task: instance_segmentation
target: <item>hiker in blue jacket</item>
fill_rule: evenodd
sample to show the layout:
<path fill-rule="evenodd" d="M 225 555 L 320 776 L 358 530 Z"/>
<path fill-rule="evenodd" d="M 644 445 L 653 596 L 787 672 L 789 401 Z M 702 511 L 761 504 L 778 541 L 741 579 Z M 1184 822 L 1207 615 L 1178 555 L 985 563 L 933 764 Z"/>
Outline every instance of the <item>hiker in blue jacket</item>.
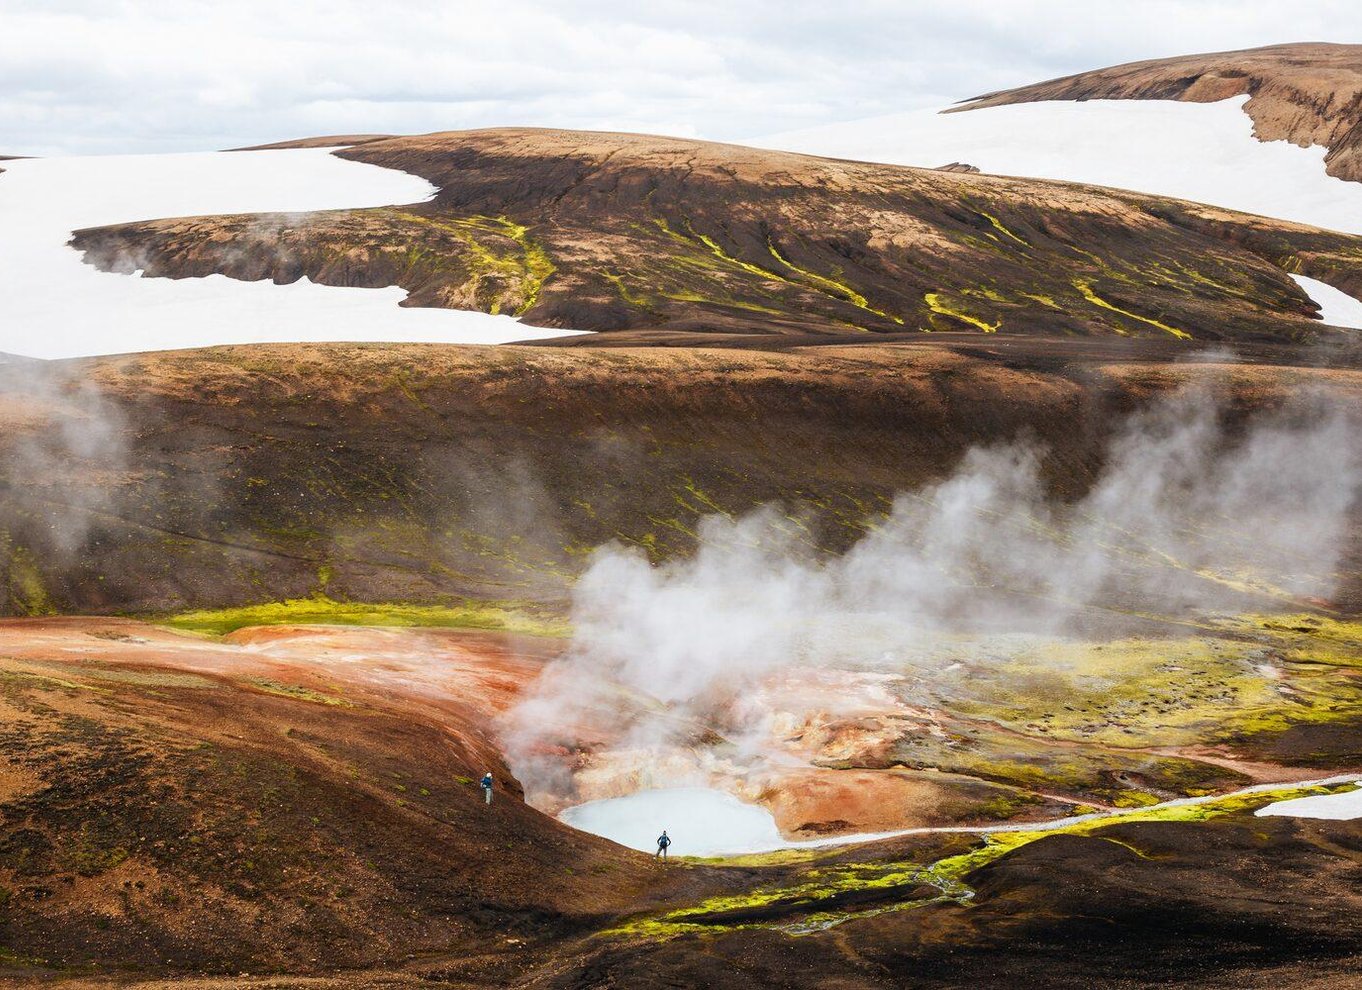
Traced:
<path fill-rule="evenodd" d="M 485 798 L 485 803 L 489 805 L 492 803 L 493 783 L 494 783 L 491 771 L 489 769 L 481 779 L 481 786 L 483 790 Z"/>
<path fill-rule="evenodd" d="M 655 859 L 659 857 L 665 861 L 667 858 L 667 850 L 672 842 L 665 829 L 657 839 L 657 851 L 655 854 Z"/>

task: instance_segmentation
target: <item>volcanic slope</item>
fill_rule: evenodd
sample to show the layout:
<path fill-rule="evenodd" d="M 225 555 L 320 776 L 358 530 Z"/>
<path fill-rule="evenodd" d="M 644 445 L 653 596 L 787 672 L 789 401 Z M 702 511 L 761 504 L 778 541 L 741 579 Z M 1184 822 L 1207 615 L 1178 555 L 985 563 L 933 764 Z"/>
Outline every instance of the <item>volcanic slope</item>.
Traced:
<path fill-rule="evenodd" d="M 1325 157 L 1328 173 L 1339 178 L 1362 182 L 1362 45 L 1307 43 L 1141 61 L 1082 73 L 1022 87 L 994 92 L 970 100 L 952 111 L 1043 101 L 1130 100 L 1173 100 L 1208 103 L 1248 94 L 1244 110 L 1253 119 L 1256 137 L 1264 141 L 1286 140 L 1301 146 L 1322 146 L 1328 149 Z"/>
<path fill-rule="evenodd" d="M 1107 441 L 1127 413 L 1198 377 L 1214 384 L 1232 419 L 1277 405 L 1314 386 L 1353 404 L 1361 387 L 1356 369 L 1311 367 L 1284 349 L 1245 349 L 1184 364 L 1165 364 L 1183 348 L 1179 341 L 1045 341 L 1003 336 L 934 336 L 874 346 L 576 348 L 323 345 L 232 347 L 61 363 L 0 365 L 0 607 L 10 614 L 166 612 L 328 596 L 341 601 L 458 604 L 465 598 L 521 602 L 558 609 L 592 549 L 613 539 L 640 548 L 657 561 L 694 551 L 701 519 L 781 503 L 791 532 L 820 553 L 843 551 L 888 511 L 895 495 L 947 476 L 970 447 L 1030 436 L 1045 451 L 1045 475 L 1059 497 L 1075 497 L 1094 481 Z"/>
<path fill-rule="evenodd" d="M 539 669 L 545 646 L 494 634 L 405 631 L 400 643 L 379 631 L 271 630 L 249 639 L 212 642 L 121 619 L 0 622 L 0 914 L 0 966 L 53 967 L 73 973 L 128 969 L 211 972 L 335 970 L 449 952 L 493 970 L 501 953 L 536 951 L 660 896 L 683 891 L 692 880 L 686 873 L 664 874 L 647 859 L 566 827 L 528 807 L 491 739 L 489 721 Z M 271 658 L 268 645 L 311 639 L 310 661 Z M 496 801 L 485 806 L 477 781 L 489 768 L 497 780 Z"/>
<path fill-rule="evenodd" d="M 563 826 L 529 808 L 497 754 L 489 724 L 561 644 L 450 630 L 248 629 L 211 641 L 119 618 L 0 621 L 0 978 L 8 986 L 356 987 L 547 988 L 666 987 L 946 987 L 1355 986 L 1362 949 L 1356 881 L 1361 840 L 1357 823 L 1254 818 L 1254 808 L 1318 789 L 1291 787 L 1183 808 L 1153 808 L 1042 832 L 914 835 L 876 844 L 667 865 Z M 501 787 L 490 809 L 477 794 L 476 776 L 491 767 Z"/>
<path fill-rule="evenodd" d="M 398 285 L 410 291 L 405 304 L 514 314 L 530 325 L 604 331 L 673 331 L 774 334 L 847 334 L 949 331 L 1219 339 L 1299 340 L 1319 333 L 1318 308 L 1286 272 L 1309 275 L 1348 291 L 1362 266 L 1362 242 L 1354 237 L 1146 196 L 1077 185 L 832 160 L 734 146 L 636 135 L 507 128 L 372 140 L 336 154 L 422 176 L 441 189 L 432 201 L 411 206 L 284 215 L 239 215 L 145 221 L 78 231 L 73 242 L 91 264 L 107 270 L 179 278 L 221 273 L 240 279 L 356 286 Z"/>

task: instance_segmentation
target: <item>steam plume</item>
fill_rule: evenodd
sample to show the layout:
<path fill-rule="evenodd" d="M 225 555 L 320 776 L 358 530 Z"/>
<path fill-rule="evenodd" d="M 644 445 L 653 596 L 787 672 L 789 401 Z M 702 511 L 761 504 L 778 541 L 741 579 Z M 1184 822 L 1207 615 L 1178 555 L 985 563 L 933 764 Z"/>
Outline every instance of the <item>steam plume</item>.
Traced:
<path fill-rule="evenodd" d="M 1234 430 L 1208 390 L 1194 386 L 1132 416 L 1116 434 L 1097 482 L 1077 501 L 1063 505 L 1049 496 L 1040 471 L 1043 451 L 1024 443 L 971 450 L 951 477 L 927 489 L 900 494 L 887 518 L 841 558 L 822 559 L 792 537 L 779 507 L 769 506 L 743 518 L 711 517 L 701 525 L 701 546 L 694 558 L 655 566 L 639 551 L 611 544 L 599 550 L 574 591 L 574 641 L 504 725 L 513 765 L 531 795 L 549 804 L 571 798 L 577 747 L 663 751 L 676 746 L 704 749 L 707 732 L 729 741 L 725 759 L 743 761 L 744 740 L 755 739 L 764 715 L 752 699 L 759 683 L 774 673 L 805 667 L 902 674 L 922 637 L 941 632 L 999 632 L 1061 635 L 1099 624 L 1114 631 L 1138 616 L 1181 616 L 1192 610 L 1300 606 L 1301 599 L 1331 595 L 1347 529 L 1362 486 L 1362 454 L 1355 417 L 1324 396 L 1307 396 Z"/>
<path fill-rule="evenodd" d="M 8 536 L 27 530 L 27 541 L 38 543 L 33 549 L 67 562 L 79 551 L 89 534 L 96 514 L 110 510 L 128 469 L 125 416 L 119 406 L 108 399 L 88 375 L 84 365 L 25 361 L 0 369 L 0 400 L 13 407 L 9 420 L 17 424 L 0 447 L 0 512 Z"/>

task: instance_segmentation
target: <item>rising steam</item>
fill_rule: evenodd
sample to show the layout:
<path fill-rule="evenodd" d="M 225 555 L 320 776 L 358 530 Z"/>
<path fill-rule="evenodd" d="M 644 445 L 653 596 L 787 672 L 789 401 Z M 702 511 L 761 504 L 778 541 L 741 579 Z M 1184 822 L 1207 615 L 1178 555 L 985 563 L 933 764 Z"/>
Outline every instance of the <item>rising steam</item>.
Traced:
<path fill-rule="evenodd" d="M 127 424 L 122 410 L 87 376 L 84 365 L 23 360 L 0 368 L 0 401 L 8 407 L 6 419 L 14 426 L 0 442 L 0 521 L 7 537 L 28 545 L 31 552 L 67 563 L 82 548 L 98 515 L 116 510 L 117 491 L 125 484 L 129 458 L 125 439 Z"/>
<path fill-rule="evenodd" d="M 762 687 L 778 672 L 836 670 L 839 677 L 902 676 L 913 663 L 942 663 L 938 655 L 913 650 L 926 636 L 965 632 L 1063 634 L 1098 628 L 1115 631 L 1145 616 L 1179 617 L 1195 610 L 1299 606 L 1302 599 L 1330 596 L 1362 480 L 1362 448 L 1355 418 L 1322 396 L 1305 397 L 1236 431 L 1207 390 L 1191 387 L 1131 417 L 1117 433 L 1096 483 L 1077 502 L 1061 503 L 1050 497 L 1040 471 L 1043 452 L 1026 443 L 972 450 L 945 482 L 898 496 L 889 515 L 843 557 L 827 559 L 797 540 L 780 507 L 767 507 L 743 518 L 711 517 L 700 526 L 701 546 L 695 558 L 654 567 L 640 551 L 611 544 L 599 550 L 575 590 L 573 642 L 504 725 L 509 752 L 531 798 L 549 807 L 573 798 L 583 750 L 641 751 L 664 761 L 684 751 L 686 767 L 717 757 L 710 743 L 722 737 L 725 762 L 740 765 L 768 727 Z M 824 684 L 815 703 L 826 706 L 836 684 Z"/>

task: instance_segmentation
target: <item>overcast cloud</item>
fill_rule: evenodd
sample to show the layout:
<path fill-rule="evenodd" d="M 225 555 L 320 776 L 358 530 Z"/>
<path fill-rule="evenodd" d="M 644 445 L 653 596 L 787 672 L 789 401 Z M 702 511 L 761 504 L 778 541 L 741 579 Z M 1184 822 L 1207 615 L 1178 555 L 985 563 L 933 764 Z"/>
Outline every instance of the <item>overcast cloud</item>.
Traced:
<path fill-rule="evenodd" d="M 498 125 L 534 125 L 659 132 L 728 140 L 953 101 L 985 91 L 1136 59 L 1294 41 L 1362 42 L 1362 4 L 1358 0 L 1085 2 L 1062 0 L 962 0 L 928 3 L 881 0 L 656 0 L 648 3 L 596 0 L 464 2 L 460 0 L 289 0 L 215 2 L 135 0 L 0 0 L 0 153 L 35 154 L 203 150 L 324 133 L 424 131 Z"/>

